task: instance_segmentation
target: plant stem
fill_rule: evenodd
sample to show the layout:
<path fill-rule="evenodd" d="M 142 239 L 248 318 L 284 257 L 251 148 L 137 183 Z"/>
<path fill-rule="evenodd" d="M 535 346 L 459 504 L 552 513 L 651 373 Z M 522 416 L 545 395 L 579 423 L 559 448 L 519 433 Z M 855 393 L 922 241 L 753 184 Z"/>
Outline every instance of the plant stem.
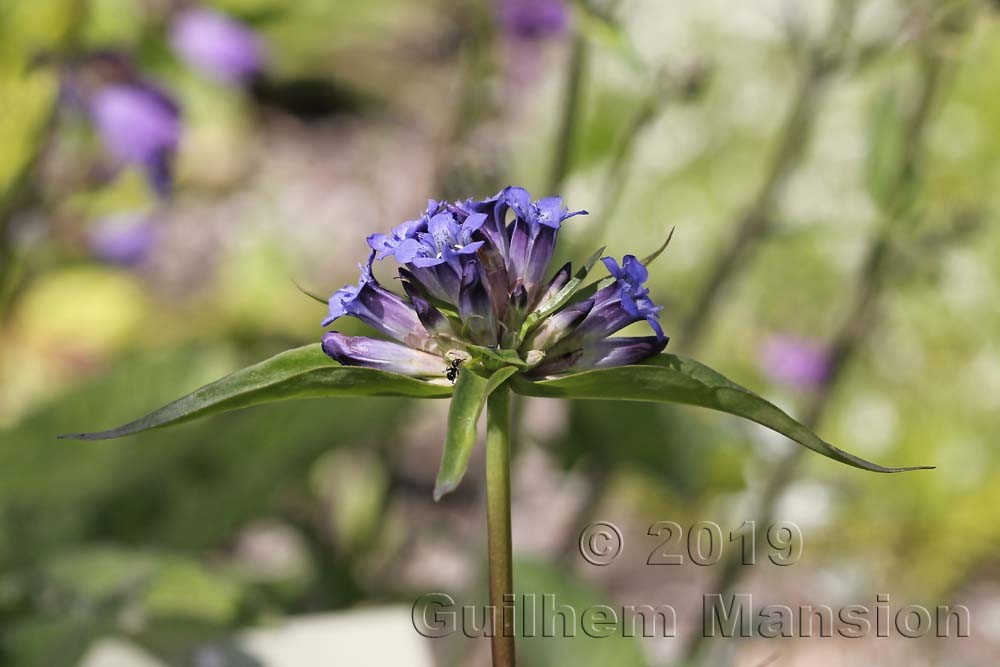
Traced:
<path fill-rule="evenodd" d="M 686 352 L 693 352 L 707 327 L 724 292 L 733 279 L 749 261 L 758 243 L 772 229 L 775 208 L 784 185 L 803 159 L 813 133 L 821 100 L 831 76 L 839 67 L 847 49 L 857 7 L 856 0 L 840 0 L 824 37 L 804 58 L 798 77 L 796 92 L 782 124 L 777 143 L 762 180 L 746 211 L 741 215 L 726 245 L 714 263 L 709 276 L 694 301 L 696 305 L 684 324 L 678 339 L 684 343 Z"/>
<path fill-rule="evenodd" d="M 558 136 L 549 179 L 547 193 L 554 194 L 561 191 L 570 167 L 573 145 L 579 119 L 582 93 L 583 77 L 587 62 L 588 46 L 586 39 L 582 34 L 576 34 L 572 46 L 563 96 L 562 111 Z"/>
<path fill-rule="evenodd" d="M 515 667 L 511 519 L 510 472 L 510 435 L 511 427 L 509 390 L 502 386 L 490 395 L 487 405 L 486 478 L 490 604 L 494 611 L 494 626 L 491 641 L 493 667 Z"/>

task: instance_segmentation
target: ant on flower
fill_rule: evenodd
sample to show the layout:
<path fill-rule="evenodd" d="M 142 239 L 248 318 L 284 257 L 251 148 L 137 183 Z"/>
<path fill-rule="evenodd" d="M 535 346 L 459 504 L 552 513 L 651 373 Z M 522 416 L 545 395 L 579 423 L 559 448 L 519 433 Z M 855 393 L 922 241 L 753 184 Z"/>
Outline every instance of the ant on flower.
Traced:
<path fill-rule="evenodd" d="M 461 358 L 456 358 L 451 360 L 449 367 L 445 369 L 446 378 L 454 385 L 460 372 L 460 367 L 464 360 Z"/>

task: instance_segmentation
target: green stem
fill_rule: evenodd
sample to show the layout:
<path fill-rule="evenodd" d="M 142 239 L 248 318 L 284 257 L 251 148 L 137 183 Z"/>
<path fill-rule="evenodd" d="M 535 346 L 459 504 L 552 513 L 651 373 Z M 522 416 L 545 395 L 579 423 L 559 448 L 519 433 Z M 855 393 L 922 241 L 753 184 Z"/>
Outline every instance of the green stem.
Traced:
<path fill-rule="evenodd" d="M 547 192 L 553 194 L 561 191 L 570 167 L 573 149 L 573 144 L 578 124 L 582 93 L 583 76 L 586 67 L 588 46 L 586 39 L 582 34 L 577 34 L 573 40 L 562 103 L 562 113 Z"/>
<path fill-rule="evenodd" d="M 512 559 L 510 471 L 510 433 L 511 427 L 509 390 L 502 386 L 489 396 L 487 406 L 486 478 L 490 603 L 500 623 L 495 623 L 491 642 L 493 667 L 515 667 Z"/>
<path fill-rule="evenodd" d="M 804 158 L 816 123 L 822 97 L 833 74 L 841 65 L 848 47 L 857 8 L 857 0 L 839 0 L 824 37 L 805 57 L 801 65 L 795 95 L 783 121 L 775 148 L 756 192 L 747 209 L 740 217 L 726 245 L 714 263 L 708 278 L 693 302 L 696 306 L 684 323 L 678 339 L 685 345 L 685 352 L 692 353 L 698 345 L 727 287 L 750 260 L 759 241 L 766 236 L 773 226 L 775 211 L 782 189 Z"/>

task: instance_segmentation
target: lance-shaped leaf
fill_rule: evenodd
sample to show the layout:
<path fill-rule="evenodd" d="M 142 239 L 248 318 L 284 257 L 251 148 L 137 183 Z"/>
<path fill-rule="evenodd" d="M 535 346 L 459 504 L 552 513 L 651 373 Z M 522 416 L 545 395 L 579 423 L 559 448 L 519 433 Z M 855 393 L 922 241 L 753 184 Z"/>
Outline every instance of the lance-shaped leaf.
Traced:
<path fill-rule="evenodd" d="M 489 378 L 485 378 L 470 370 L 460 372 L 455 387 L 449 410 L 447 435 L 439 473 L 436 482 L 434 493 L 435 502 L 457 487 L 466 471 L 471 453 L 475 444 L 477 422 L 490 394 L 511 377 L 518 370 L 513 367 L 504 367 L 494 372 Z"/>
<path fill-rule="evenodd" d="M 366 368 L 340 365 L 325 354 L 319 344 L 312 344 L 281 353 L 255 365 L 242 369 L 203 387 L 139 419 L 107 431 L 66 435 L 60 437 L 92 440 L 116 438 L 156 428 L 180 423 L 201 417 L 260 404 L 292 399 L 346 396 L 399 396 L 423 398 L 447 397 L 453 390 L 449 384 L 437 384 L 394 373 Z"/>
<path fill-rule="evenodd" d="M 872 463 L 829 444 L 770 402 L 729 380 L 715 371 L 695 361 L 669 354 L 662 354 L 640 364 L 587 371 L 534 382 L 519 376 L 512 381 L 514 391 L 525 395 L 574 399 L 602 399 L 681 403 L 704 407 L 736 415 L 765 426 L 827 457 L 855 467 L 871 471 L 887 473 L 930 468 L 926 466 L 890 468 Z"/>

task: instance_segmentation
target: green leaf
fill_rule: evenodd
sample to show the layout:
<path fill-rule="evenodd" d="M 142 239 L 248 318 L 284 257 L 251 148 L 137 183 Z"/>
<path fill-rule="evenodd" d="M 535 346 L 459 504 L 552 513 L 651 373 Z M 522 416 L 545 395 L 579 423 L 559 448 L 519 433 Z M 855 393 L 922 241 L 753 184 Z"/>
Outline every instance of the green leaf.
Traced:
<path fill-rule="evenodd" d="M 444 384 L 436 384 L 402 375 L 373 369 L 340 365 L 323 353 L 320 344 L 316 343 L 284 352 L 257 364 L 237 371 L 215 382 L 209 384 L 141 418 L 111 430 L 92 433 L 69 434 L 61 437 L 88 440 L 116 438 L 156 428 L 180 423 L 201 417 L 260 404 L 292 399 L 350 396 L 399 396 L 423 398 L 445 397 L 451 394 L 452 387 Z"/>
<path fill-rule="evenodd" d="M 470 456 L 476 440 L 476 428 L 478 419 L 489 395 L 511 377 L 518 370 L 513 367 L 505 367 L 496 371 L 487 379 L 468 369 L 461 372 L 455 385 L 454 392 L 449 411 L 447 436 L 441 464 L 434 491 L 434 498 L 436 502 L 456 488 L 465 474 Z"/>
<path fill-rule="evenodd" d="M 855 467 L 871 471 L 887 473 L 930 468 L 926 466 L 890 468 L 872 463 L 829 444 L 773 404 L 696 361 L 668 354 L 662 354 L 642 364 L 587 371 L 535 382 L 517 376 L 512 382 L 513 389 L 523 395 L 577 399 L 608 399 L 682 403 L 726 412 L 763 425 L 827 457 Z"/>

